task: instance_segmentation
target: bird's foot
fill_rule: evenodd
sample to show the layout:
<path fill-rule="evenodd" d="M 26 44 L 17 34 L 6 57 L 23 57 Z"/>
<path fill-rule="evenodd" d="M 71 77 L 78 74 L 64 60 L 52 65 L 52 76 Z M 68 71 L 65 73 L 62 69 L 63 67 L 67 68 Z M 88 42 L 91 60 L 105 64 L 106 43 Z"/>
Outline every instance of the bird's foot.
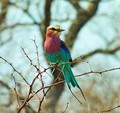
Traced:
<path fill-rule="evenodd" d="M 53 68 L 56 68 L 58 64 L 59 63 L 50 63 L 50 66 L 53 66 Z"/>

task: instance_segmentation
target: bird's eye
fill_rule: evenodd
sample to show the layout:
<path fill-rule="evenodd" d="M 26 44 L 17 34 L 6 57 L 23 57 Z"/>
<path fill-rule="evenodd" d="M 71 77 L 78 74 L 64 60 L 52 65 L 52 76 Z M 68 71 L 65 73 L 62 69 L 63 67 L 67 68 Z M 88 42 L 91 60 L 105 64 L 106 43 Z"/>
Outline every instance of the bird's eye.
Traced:
<path fill-rule="evenodd" d="M 57 30 L 55 28 L 51 28 L 51 30 Z"/>

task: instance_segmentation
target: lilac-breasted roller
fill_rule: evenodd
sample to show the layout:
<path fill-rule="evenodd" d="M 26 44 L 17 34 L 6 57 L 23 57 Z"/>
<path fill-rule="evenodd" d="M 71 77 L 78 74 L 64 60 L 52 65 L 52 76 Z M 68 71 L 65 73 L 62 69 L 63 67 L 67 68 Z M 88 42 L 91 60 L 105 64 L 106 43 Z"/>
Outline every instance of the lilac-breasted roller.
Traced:
<path fill-rule="evenodd" d="M 62 63 L 71 62 L 72 60 L 69 50 L 65 43 L 59 38 L 62 31 L 64 31 L 64 29 L 63 29 L 58 25 L 52 25 L 48 27 L 47 30 L 46 36 L 46 40 L 44 44 L 45 53 L 48 59 L 51 63 Z M 69 63 L 68 63 L 64 65 L 60 65 L 60 67 L 64 75 L 64 77 L 67 83 L 68 87 L 70 90 L 71 92 L 70 82 L 74 88 L 75 86 L 79 88 L 85 100 L 86 100 L 84 95 L 75 78 L 72 71 Z M 72 94 L 75 96 L 73 93 Z M 80 100 L 79 102 L 81 103 Z"/>

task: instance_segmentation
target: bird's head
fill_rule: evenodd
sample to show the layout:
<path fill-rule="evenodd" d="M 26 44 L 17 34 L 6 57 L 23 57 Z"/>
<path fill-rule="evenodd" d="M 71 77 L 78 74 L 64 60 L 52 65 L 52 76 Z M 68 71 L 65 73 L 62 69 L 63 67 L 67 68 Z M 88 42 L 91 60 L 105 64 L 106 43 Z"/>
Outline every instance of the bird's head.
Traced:
<path fill-rule="evenodd" d="M 64 31 L 65 30 L 60 27 L 62 26 L 56 25 L 50 25 L 47 29 L 47 34 L 50 35 L 48 34 L 56 35 L 58 38 L 63 30 Z"/>

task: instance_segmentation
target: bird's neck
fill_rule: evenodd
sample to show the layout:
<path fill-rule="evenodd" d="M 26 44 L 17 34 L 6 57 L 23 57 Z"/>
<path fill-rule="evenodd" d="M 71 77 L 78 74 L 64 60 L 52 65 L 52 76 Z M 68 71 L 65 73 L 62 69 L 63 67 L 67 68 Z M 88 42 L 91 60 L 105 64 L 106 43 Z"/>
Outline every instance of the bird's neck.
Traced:
<path fill-rule="evenodd" d="M 60 51 L 61 49 L 61 42 L 60 38 L 55 34 L 51 33 L 46 35 L 46 40 L 44 46 L 46 54 L 47 53 L 52 54 Z"/>

